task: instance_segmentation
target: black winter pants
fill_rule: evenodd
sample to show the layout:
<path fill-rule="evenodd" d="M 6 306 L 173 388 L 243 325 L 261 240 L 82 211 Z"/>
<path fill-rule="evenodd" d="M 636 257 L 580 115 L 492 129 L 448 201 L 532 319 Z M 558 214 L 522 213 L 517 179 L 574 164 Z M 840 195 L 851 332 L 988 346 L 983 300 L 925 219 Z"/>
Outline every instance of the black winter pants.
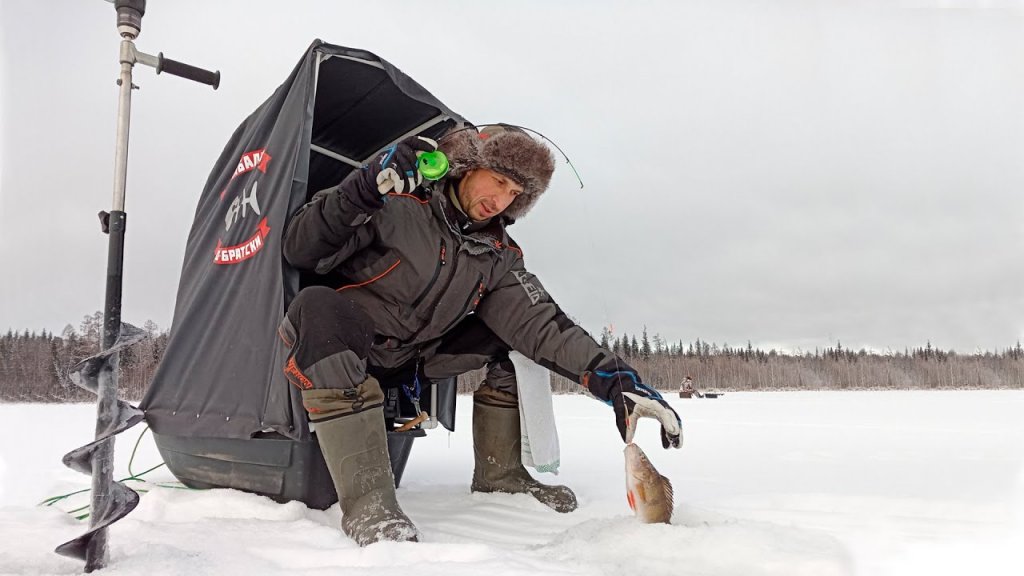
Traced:
<path fill-rule="evenodd" d="M 371 314 L 342 294 L 328 287 L 314 286 L 303 289 L 292 302 L 279 329 L 281 340 L 290 351 L 284 371 L 289 381 L 303 390 L 324 389 L 347 389 L 358 387 L 369 374 L 379 378 L 403 367 L 405 363 L 389 366 L 376 363 L 374 322 Z M 424 375 L 431 379 L 443 379 L 487 366 L 487 386 L 504 393 L 517 396 L 517 387 L 513 365 L 508 359 L 510 348 L 476 317 L 469 316 L 441 338 L 410 352 L 410 360 L 421 362 Z"/>

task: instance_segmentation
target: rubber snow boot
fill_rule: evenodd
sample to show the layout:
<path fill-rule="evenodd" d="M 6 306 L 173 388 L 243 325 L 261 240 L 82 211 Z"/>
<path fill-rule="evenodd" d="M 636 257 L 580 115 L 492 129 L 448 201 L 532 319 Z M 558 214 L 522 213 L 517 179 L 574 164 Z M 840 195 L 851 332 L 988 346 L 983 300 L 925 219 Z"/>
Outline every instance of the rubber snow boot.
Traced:
<path fill-rule="evenodd" d="M 528 493 L 544 504 L 561 513 L 571 512 L 577 508 L 577 500 L 572 490 L 565 486 L 543 484 L 534 479 L 521 463 L 521 430 L 518 406 L 505 407 L 482 403 L 474 398 L 473 431 L 475 466 L 471 488 L 472 492 Z"/>
<path fill-rule="evenodd" d="M 342 514 L 342 530 L 361 547 L 379 541 L 417 541 L 418 530 L 401 509 L 396 498 L 395 483 L 389 459 L 383 409 L 376 407 L 315 424 L 316 434 L 339 497 Z"/>

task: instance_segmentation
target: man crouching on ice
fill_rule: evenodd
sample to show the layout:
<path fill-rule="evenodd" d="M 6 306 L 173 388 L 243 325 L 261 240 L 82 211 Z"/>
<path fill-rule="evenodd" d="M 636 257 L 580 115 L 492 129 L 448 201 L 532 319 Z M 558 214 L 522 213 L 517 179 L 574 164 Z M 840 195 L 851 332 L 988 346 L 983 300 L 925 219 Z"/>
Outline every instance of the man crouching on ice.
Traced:
<path fill-rule="evenodd" d="M 414 137 L 400 142 L 335 187 L 320 192 L 293 216 L 285 234 L 284 255 L 293 266 L 322 273 L 340 273 L 348 283 L 335 289 L 318 285 L 303 289 L 292 302 L 278 331 L 289 352 L 285 371 L 290 381 L 302 389 L 302 397 L 340 499 L 343 531 L 361 546 L 382 540 L 416 541 L 418 530 L 398 505 L 387 448 L 382 389 L 377 381 L 419 362 L 426 377 L 439 380 L 487 366 L 486 378 L 474 395 L 473 433 L 475 466 L 471 487 L 474 492 L 528 493 L 558 512 L 571 512 L 578 504 L 569 487 L 542 485 L 521 464 L 517 382 L 509 354 L 512 349 L 588 388 L 593 395 L 612 406 L 623 441 L 630 442 L 639 416 L 659 419 L 664 447 L 681 445 L 681 424 L 676 412 L 625 363 L 568 318 L 524 265 L 523 254 L 505 228 L 524 215 L 548 187 L 555 161 L 548 147 L 518 128 L 502 126 L 456 130 L 440 139 L 440 148 L 448 157 L 451 171 L 439 182 L 424 182 L 416 168 L 417 155 L 438 147 L 432 140 Z"/>

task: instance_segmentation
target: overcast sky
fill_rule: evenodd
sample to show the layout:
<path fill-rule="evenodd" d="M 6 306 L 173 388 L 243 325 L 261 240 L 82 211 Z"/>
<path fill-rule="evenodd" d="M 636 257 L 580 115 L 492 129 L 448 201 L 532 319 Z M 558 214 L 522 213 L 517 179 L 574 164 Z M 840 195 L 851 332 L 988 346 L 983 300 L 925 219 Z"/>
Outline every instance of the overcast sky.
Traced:
<path fill-rule="evenodd" d="M 219 91 L 136 66 L 127 199 L 128 226 L 123 311 L 125 321 L 169 326 L 187 237 L 199 194 L 214 162 L 235 127 L 281 83 L 313 39 L 369 50 L 390 61 L 471 121 L 525 124 L 553 138 L 570 156 L 585 181 L 582 191 L 564 161 L 537 208 L 510 230 L 525 251 L 526 263 L 567 311 L 595 335 L 604 325 L 633 335 L 644 327 L 672 341 L 696 339 L 807 350 L 834 343 L 883 349 L 925 344 L 965 351 L 1012 346 L 1024 333 L 1024 9 L 1019 1 L 858 1 L 460 2 L 302 2 L 149 0 L 138 49 L 222 72 Z M 101 0 L 0 0 L 0 264 L 0 329 L 60 330 L 103 306 L 107 243 L 95 214 L 111 208 L 119 42 L 113 6 Z"/>

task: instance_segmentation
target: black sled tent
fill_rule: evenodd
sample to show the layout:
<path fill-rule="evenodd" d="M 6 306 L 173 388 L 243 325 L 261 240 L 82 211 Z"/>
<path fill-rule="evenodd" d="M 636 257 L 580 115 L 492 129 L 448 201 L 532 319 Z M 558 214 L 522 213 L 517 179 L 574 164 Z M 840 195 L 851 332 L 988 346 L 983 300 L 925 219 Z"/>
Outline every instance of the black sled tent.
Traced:
<path fill-rule="evenodd" d="M 187 244 L 169 342 L 163 359 L 141 405 L 168 468 L 186 485 L 197 487 L 234 487 L 325 509 L 337 499 L 316 441 L 310 431 L 297 389 L 287 383 L 282 368 L 286 356 L 277 341 L 276 329 L 291 299 L 306 285 L 325 282 L 324 278 L 303 274 L 289 266 L 281 255 L 281 238 L 290 215 L 318 190 L 334 185 L 389 144 L 414 134 L 435 138 L 465 121 L 391 64 L 369 52 L 314 41 L 285 82 L 237 128 L 217 161 L 202 191 Z M 388 433 L 396 482 L 400 480 L 413 438 L 425 434 L 422 429 Z M 433 383 L 434 413 L 449 430 L 454 422 L 454 381 Z M 395 386 L 388 388 L 388 424 L 412 415 Z"/>

